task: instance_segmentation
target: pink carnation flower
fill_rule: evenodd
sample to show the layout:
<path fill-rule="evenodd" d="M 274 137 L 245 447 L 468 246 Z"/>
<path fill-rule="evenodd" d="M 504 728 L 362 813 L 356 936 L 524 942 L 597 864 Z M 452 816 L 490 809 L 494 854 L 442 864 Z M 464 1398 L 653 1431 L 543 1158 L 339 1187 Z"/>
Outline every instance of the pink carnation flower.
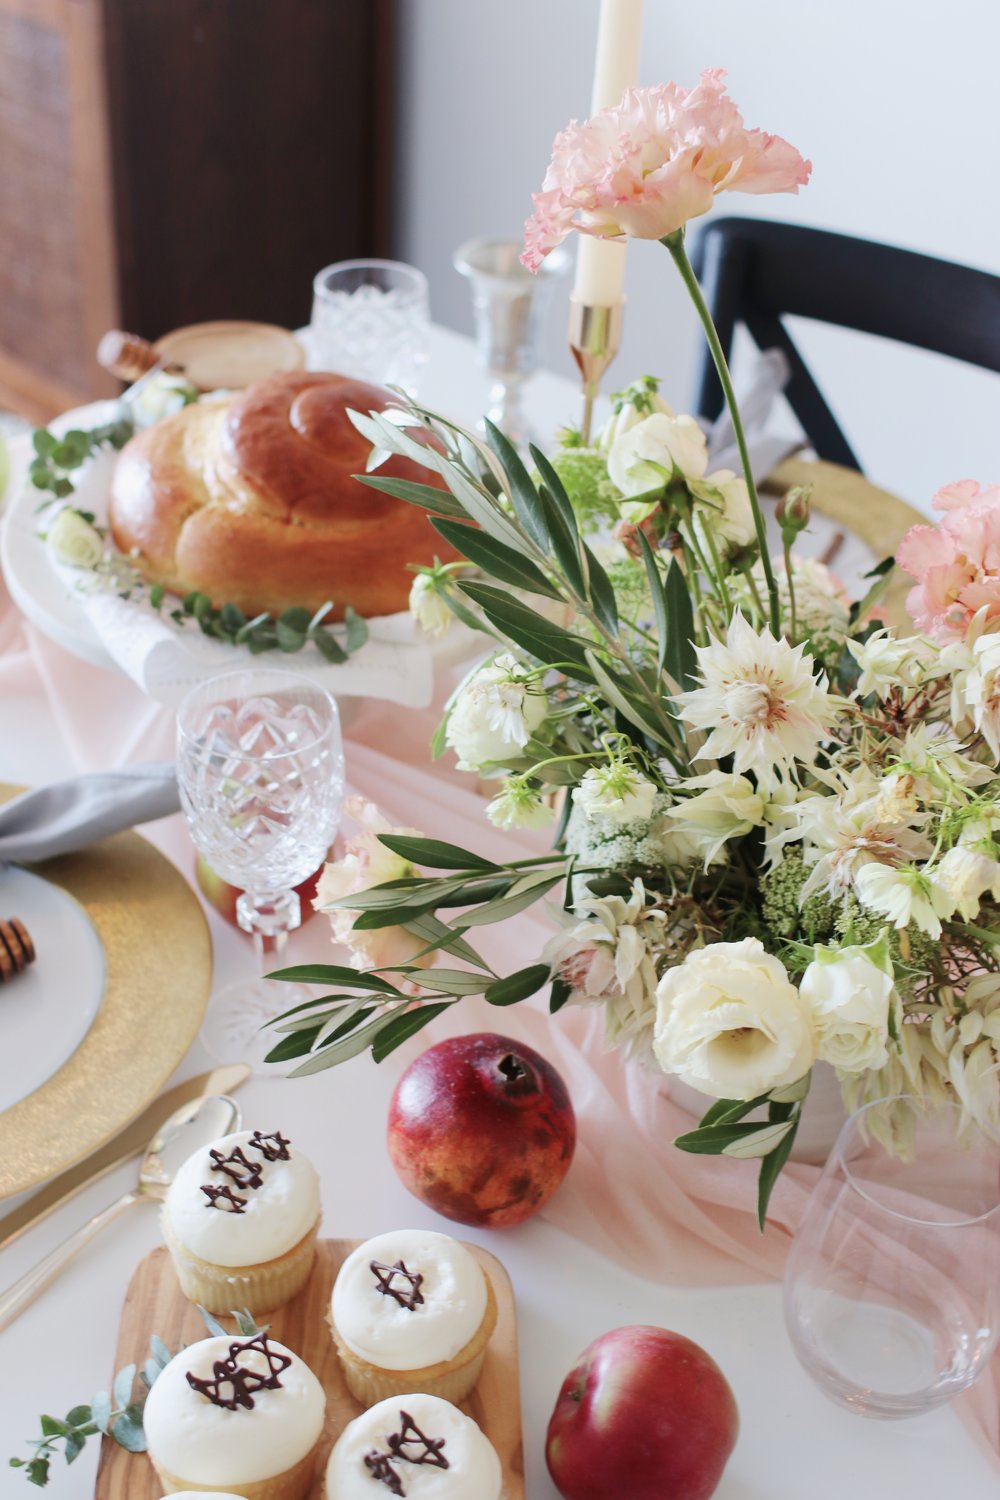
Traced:
<path fill-rule="evenodd" d="M 933 505 L 948 514 L 939 527 L 918 524 L 905 535 L 897 551 L 897 562 L 918 581 L 907 597 L 907 607 L 919 630 L 940 642 L 963 638 L 974 615 L 985 608 L 987 620 L 1000 616 L 1000 484 L 982 489 L 976 481 L 966 480 L 945 487 L 934 496 Z"/>
<path fill-rule="evenodd" d="M 581 125 L 573 121 L 556 139 L 541 193 L 533 195 L 535 211 L 526 223 L 523 262 L 531 272 L 574 229 L 601 238 L 637 237 L 656 240 L 681 228 L 689 219 L 708 212 L 717 193 L 733 189 L 752 193 L 795 192 L 808 181 L 812 166 L 785 139 L 746 128 L 736 105 L 725 95 L 724 70 L 704 70 L 696 88 L 685 90 L 673 83 L 653 88 L 628 89 L 619 105 L 603 110 Z"/>

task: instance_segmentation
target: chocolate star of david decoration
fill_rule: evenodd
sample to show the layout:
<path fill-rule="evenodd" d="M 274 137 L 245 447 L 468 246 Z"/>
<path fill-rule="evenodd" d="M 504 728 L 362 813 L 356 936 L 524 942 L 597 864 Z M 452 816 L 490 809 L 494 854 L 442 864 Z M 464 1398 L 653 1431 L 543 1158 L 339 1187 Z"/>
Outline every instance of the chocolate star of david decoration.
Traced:
<path fill-rule="evenodd" d="M 379 1294 L 392 1297 L 402 1308 L 412 1311 L 425 1300 L 419 1289 L 424 1278 L 421 1273 L 409 1271 L 401 1259 L 392 1266 L 373 1259 L 370 1263 L 370 1269 L 376 1277 L 376 1289 Z M 397 1285 L 397 1280 L 408 1285 Z"/>
<path fill-rule="evenodd" d="M 291 1358 L 271 1348 L 265 1334 L 261 1334 L 252 1339 L 230 1343 L 228 1358 L 214 1362 L 212 1379 L 200 1377 L 186 1371 L 186 1378 L 190 1386 L 217 1406 L 234 1412 L 238 1406 L 248 1409 L 254 1408 L 253 1394 L 263 1389 L 276 1389 L 281 1387 L 280 1374 L 291 1365 Z M 240 1357 L 250 1351 L 262 1355 L 267 1365 L 267 1374 L 240 1363 Z"/>
<path fill-rule="evenodd" d="M 218 1149 L 211 1149 L 208 1153 L 213 1164 L 212 1170 L 223 1173 L 230 1177 L 237 1188 L 255 1190 L 261 1186 L 263 1180 L 261 1163 L 249 1161 L 241 1148 L 237 1147 L 226 1157 Z"/>
<path fill-rule="evenodd" d="M 248 1200 L 237 1196 L 229 1185 L 219 1187 L 211 1184 L 203 1184 L 200 1189 L 205 1194 L 208 1201 L 206 1206 L 224 1212 L 243 1214 Z"/>
<path fill-rule="evenodd" d="M 255 1130 L 248 1145 L 261 1152 L 267 1162 L 272 1162 L 278 1160 L 290 1160 L 289 1146 L 291 1142 L 278 1131 L 263 1133 L 259 1130 Z"/>
<path fill-rule="evenodd" d="M 432 1439 L 425 1436 L 409 1414 L 400 1410 L 400 1431 L 388 1436 L 387 1441 L 391 1456 L 416 1465 L 431 1465 L 445 1470 L 451 1466 L 442 1451 L 445 1445 L 445 1439 Z"/>
<path fill-rule="evenodd" d="M 364 1456 L 364 1464 L 369 1470 L 373 1479 L 384 1484 L 393 1495 L 404 1496 L 405 1492 L 398 1474 L 392 1466 L 391 1456 L 374 1449 Z"/>

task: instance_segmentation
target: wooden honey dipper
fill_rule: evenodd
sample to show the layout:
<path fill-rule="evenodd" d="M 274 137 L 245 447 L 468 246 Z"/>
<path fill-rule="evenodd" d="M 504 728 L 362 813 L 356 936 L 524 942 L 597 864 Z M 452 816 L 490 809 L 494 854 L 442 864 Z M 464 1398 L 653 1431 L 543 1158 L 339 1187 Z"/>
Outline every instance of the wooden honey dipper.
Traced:
<path fill-rule="evenodd" d="M 162 357 L 152 343 L 140 336 L 119 330 L 110 330 L 101 339 L 96 350 L 96 358 L 101 367 L 120 380 L 129 384 L 134 383 L 158 365 L 174 374 L 183 372 L 183 366 L 176 364 L 164 364 Z"/>
<path fill-rule="evenodd" d="M 0 920 L 0 985 L 7 983 L 34 961 L 36 956 L 34 944 L 23 922 L 18 917 L 11 917 L 5 920 Z"/>

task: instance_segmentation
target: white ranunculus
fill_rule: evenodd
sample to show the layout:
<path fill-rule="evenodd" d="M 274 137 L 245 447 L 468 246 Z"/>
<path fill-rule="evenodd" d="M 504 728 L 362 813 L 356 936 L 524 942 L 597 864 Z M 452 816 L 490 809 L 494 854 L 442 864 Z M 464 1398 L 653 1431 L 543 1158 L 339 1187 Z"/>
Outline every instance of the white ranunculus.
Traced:
<path fill-rule="evenodd" d="M 816 948 L 816 959 L 807 967 L 800 983 L 800 995 L 812 1010 L 818 1042 L 818 1057 L 843 1072 L 854 1073 L 883 1068 L 888 1062 L 889 1024 L 894 998 L 894 985 L 884 940 L 874 944 L 833 949 Z"/>
<path fill-rule="evenodd" d="M 719 553 L 724 556 L 748 545 L 755 539 L 755 525 L 748 489 L 744 478 L 729 470 L 723 469 L 707 476 L 702 480 L 689 480 L 689 488 L 695 501 L 693 512 L 694 525 L 700 544 L 706 546 L 706 534 L 711 536 Z"/>
<path fill-rule="evenodd" d="M 608 470 L 610 479 L 626 497 L 640 496 L 659 489 L 675 476 L 688 480 L 701 480 L 707 466 L 707 440 L 698 423 L 689 416 L 672 417 L 660 411 L 644 418 L 615 441 L 608 454 Z M 626 519 L 635 519 L 623 505 L 622 512 Z"/>
<path fill-rule="evenodd" d="M 548 711 L 547 699 L 537 677 L 511 654 L 503 653 L 484 665 L 461 689 L 449 715 L 446 731 L 446 743 L 457 753 L 459 770 L 477 770 L 487 765 L 502 764 L 519 757 L 528 741 L 545 719 Z"/>
<path fill-rule="evenodd" d="M 425 632 L 436 637 L 443 636 L 450 628 L 454 620 L 454 616 L 428 573 L 418 573 L 412 583 L 409 595 L 409 612 Z"/>
<path fill-rule="evenodd" d="M 47 544 L 58 562 L 79 569 L 94 569 L 101 560 L 104 550 L 104 543 L 100 533 L 71 506 L 66 506 L 60 511 L 47 535 Z"/>
<path fill-rule="evenodd" d="M 735 943 L 720 942 L 689 953 L 683 963 L 667 971 L 658 984 L 654 1052 L 664 1072 L 678 1075 L 691 1086 L 713 1097 L 746 1100 L 795 1082 L 808 1072 L 817 1055 L 813 1016 L 778 959 L 767 953 L 758 938 L 747 938 Z"/>
<path fill-rule="evenodd" d="M 744 835 L 764 823 L 765 809 L 764 799 L 745 776 L 713 770 L 705 774 L 685 781 L 685 788 L 698 788 L 697 794 L 683 800 L 669 810 L 668 817 L 678 824 L 678 831 L 685 833 L 694 840 L 706 869 L 728 839 Z"/>
<path fill-rule="evenodd" d="M 620 826 L 647 822 L 651 816 L 656 795 L 656 787 L 632 767 L 618 763 L 588 769 L 573 793 L 574 802 L 584 813 L 588 819 L 599 819 L 603 824 Z"/>

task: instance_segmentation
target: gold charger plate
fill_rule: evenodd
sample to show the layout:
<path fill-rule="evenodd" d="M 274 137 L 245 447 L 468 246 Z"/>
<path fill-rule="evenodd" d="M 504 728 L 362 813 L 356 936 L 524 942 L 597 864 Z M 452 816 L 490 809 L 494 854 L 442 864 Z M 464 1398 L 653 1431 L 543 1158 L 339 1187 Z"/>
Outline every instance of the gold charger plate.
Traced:
<path fill-rule="evenodd" d="M 813 508 L 859 539 L 868 547 L 876 562 L 894 555 L 901 539 L 914 524 L 927 524 L 928 518 L 900 498 L 880 488 L 858 472 L 827 461 L 792 457 L 779 464 L 761 485 L 762 493 L 779 497 L 795 486 L 811 487 Z M 888 623 L 910 633 L 915 627 L 905 607 L 906 596 L 915 580 L 898 568 L 878 607 L 878 612 Z"/>
<path fill-rule="evenodd" d="M 106 969 L 104 993 L 94 1021 L 76 1051 L 44 1084 L 0 1114 L 0 1199 L 30 1189 L 86 1158 L 137 1117 L 159 1091 L 193 1042 L 208 1002 L 212 969 L 211 941 L 205 916 L 192 889 L 177 869 L 145 839 L 129 830 L 76 852 L 24 868 L 65 891 L 85 909 L 103 949 Z M 9 800 L 22 789 L 0 783 L 0 803 Z"/>

